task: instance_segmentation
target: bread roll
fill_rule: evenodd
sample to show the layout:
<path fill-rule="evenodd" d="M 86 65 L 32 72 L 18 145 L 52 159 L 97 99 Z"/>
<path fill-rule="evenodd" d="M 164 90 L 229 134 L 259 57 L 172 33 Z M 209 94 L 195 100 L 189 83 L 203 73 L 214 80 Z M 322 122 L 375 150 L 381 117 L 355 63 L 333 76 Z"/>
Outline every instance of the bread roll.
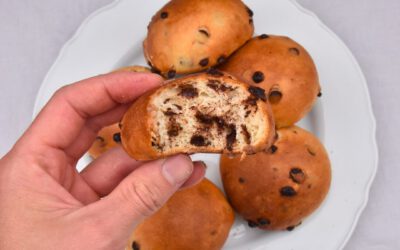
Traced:
<path fill-rule="evenodd" d="M 254 30 L 252 17 L 253 13 L 239 0 L 171 0 L 154 15 L 148 27 L 148 34 L 143 44 L 145 57 L 155 72 L 159 71 L 165 76 L 172 79 L 176 74 L 194 73 L 222 62 L 233 52 L 251 38 Z"/>
<path fill-rule="evenodd" d="M 319 140 L 310 133 L 298 127 L 290 127 L 277 130 L 278 139 L 268 151 L 249 156 L 242 160 L 225 156 L 221 157 L 220 167 L 224 188 L 234 209 L 248 221 L 250 227 L 256 227 L 269 230 L 278 230 L 282 229 L 293 230 L 295 226 L 299 225 L 303 219 L 318 208 L 327 194 L 329 189 L 331 178 L 330 162 L 327 153 Z"/>
<path fill-rule="evenodd" d="M 287 37 L 268 35 L 265 34 L 254 38 L 247 43 L 230 57 L 226 64 L 222 65 L 220 69 L 247 83 L 263 88 L 269 96 L 277 128 L 293 125 L 307 114 L 311 109 L 317 97 L 321 95 L 317 71 L 312 59 L 306 50 L 299 44 Z"/>
<path fill-rule="evenodd" d="M 129 155 L 138 160 L 147 160 L 160 158 L 179 153 L 194 153 L 198 152 L 219 153 L 223 152 L 235 154 L 245 153 L 249 154 L 263 150 L 269 146 L 274 134 L 274 127 L 271 112 L 264 91 L 259 88 L 242 83 L 220 72 L 213 70 L 207 73 L 193 75 L 171 81 L 167 84 L 140 97 L 129 109 L 122 119 L 122 144 Z"/>
<path fill-rule="evenodd" d="M 229 231 L 234 221 L 234 213 L 232 209 L 222 193 L 216 186 L 206 179 L 193 187 L 179 191 L 157 212 L 152 216 L 146 219 L 135 229 L 127 246 L 127 250 L 195 250 L 203 249 L 212 250 L 217 250 L 221 249 L 228 236 Z"/>

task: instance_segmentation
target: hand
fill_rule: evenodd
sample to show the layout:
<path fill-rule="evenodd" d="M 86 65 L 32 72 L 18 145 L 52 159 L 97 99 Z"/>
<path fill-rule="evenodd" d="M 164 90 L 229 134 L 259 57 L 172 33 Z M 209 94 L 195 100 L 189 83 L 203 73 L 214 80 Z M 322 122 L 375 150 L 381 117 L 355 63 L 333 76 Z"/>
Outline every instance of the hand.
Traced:
<path fill-rule="evenodd" d="M 188 156 L 179 155 L 165 159 L 149 162 L 139 162 L 129 158 L 121 148 L 112 149 L 91 163 L 80 174 L 76 169 L 76 162 L 87 150 L 95 139 L 97 133 L 102 127 L 119 121 L 133 100 L 145 92 L 162 84 L 161 78 L 152 74 L 121 72 L 91 78 L 62 88 L 57 91 L 32 124 L 7 155 L 0 160 L 0 249 L 81 249 L 123 249 L 135 225 L 161 207 L 175 191 L 182 187 L 195 184 L 204 176 L 205 166 L 201 162 L 193 163 Z"/>

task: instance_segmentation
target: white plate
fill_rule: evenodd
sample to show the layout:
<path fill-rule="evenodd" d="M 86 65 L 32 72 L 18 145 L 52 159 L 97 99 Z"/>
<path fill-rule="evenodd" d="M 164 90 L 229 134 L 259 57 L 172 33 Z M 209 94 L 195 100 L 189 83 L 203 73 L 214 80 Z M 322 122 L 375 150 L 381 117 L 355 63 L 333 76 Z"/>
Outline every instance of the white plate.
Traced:
<path fill-rule="evenodd" d="M 372 112 L 366 81 L 356 61 L 349 50 L 337 36 L 318 20 L 315 15 L 304 9 L 293 0 L 255 0 L 246 2 L 255 13 L 255 20 L 256 33 L 283 34 L 291 37 L 302 44 L 311 54 L 318 68 L 323 94 L 313 111 L 299 124 L 315 133 L 324 143 L 329 153 L 332 164 L 333 177 L 331 189 L 327 198 L 321 207 L 300 226 L 291 232 L 267 232 L 248 228 L 243 220 L 237 219 L 224 249 L 240 250 L 249 249 L 298 250 L 319 250 L 342 249 L 348 240 L 368 199 L 369 188 L 377 170 L 377 148 L 375 140 L 375 122 Z M 162 6 L 165 1 L 127 0 L 119 0 L 95 12 L 84 22 L 71 40 L 66 43 L 46 77 L 39 91 L 34 109 L 34 117 L 48 100 L 54 91 L 65 84 L 109 71 L 118 67 L 130 64 L 145 64 L 141 48 L 142 41 L 146 34 L 146 27 L 152 15 Z M 200 154 L 193 157 L 203 159 L 209 165 L 207 176 L 221 187 L 218 166 L 218 157 L 214 155 Z M 79 170 L 90 160 L 85 156 L 78 164 Z"/>

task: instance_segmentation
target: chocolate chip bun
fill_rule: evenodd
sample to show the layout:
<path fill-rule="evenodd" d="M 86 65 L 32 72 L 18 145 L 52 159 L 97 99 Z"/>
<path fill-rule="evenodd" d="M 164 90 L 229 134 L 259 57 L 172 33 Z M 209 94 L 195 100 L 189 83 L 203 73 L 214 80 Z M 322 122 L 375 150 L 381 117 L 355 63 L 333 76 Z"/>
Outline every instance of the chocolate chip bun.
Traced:
<path fill-rule="evenodd" d="M 139 224 L 133 233 L 126 249 L 131 250 L 195 250 L 203 249 L 212 250 L 217 250 L 221 249 L 228 236 L 231 227 L 234 221 L 234 213 L 232 209 L 222 193 L 215 185 L 206 179 L 193 187 L 179 191 L 156 213 Z"/>
<path fill-rule="evenodd" d="M 252 17 L 253 13 L 249 8 L 239 0 L 171 0 L 154 15 L 148 27 L 148 34 L 143 44 L 145 57 L 153 67 L 153 71 L 160 72 L 165 76 L 172 79 L 176 74 L 180 74 L 197 72 L 222 62 L 232 53 L 251 38 L 254 30 Z"/>
<path fill-rule="evenodd" d="M 89 155 L 93 158 L 95 159 L 108 150 L 112 148 L 120 145 L 121 140 L 120 133 L 120 129 L 118 123 L 102 128 L 99 132 L 94 142 L 88 151 Z"/>
<path fill-rule="evenodd" d="M 330 162 L 326 151 L 317 138 L 310 133 L 298 127 L 281 128 L 277 132 L 278 138 L 269 151 L 248 156 L 242 160 L 238 158 L 230 158 L 225 155 L 221 156 L 220 167 L 224 188 L 234 209 L 247 220 L 250 227 L 256 227 L 269 230 L 279 230 L 283 229 L 292 230 L 307 216 L 319 207 L 327 194 L 330 185 L 331 177 Z"/>
<path fill-rule="evenodd" d="M 268 35 L 264 34 L 252 39 L 230 57 L 226 64 L 222 65 L 220 69 L 229 73 L 241 80 L 258 87 L 264 88 L 268 94 L 277 127 L 286 127 L 294 124 L 307 114 L 311 109 L 317 97 L 321 95 L 317 71 L 312 59 L 306 50 L 299 44 L 287 37 Z"/>
<path fill-rule="evenodd" d="M 122 131 L 121 136 L 123 145 L 128 154 L 137 160 L 148 160 L 160 158 L 179 153 L 194 153 L 198 152 L 219 153 L 223 152 L 235 154 L 248 153 L 248 154 L 263 150 L 269 146 L 275 133 L 271 111 L 263 89 L 242 83 L 220 72 L 213 70 L 207 73 L 193 75 L 171 81 L 167 84 L 140 97 L 129 109 L 122 119 Z"/>

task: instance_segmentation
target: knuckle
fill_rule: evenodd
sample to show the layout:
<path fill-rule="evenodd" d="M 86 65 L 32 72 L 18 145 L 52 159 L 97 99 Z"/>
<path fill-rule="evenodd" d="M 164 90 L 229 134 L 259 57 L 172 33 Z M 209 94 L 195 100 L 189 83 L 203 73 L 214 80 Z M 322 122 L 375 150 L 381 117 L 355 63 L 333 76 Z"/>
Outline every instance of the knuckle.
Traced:
<path fill-rule="evenodd" d="M 127 184 L 123 190 L 122 195 L 123 193 L 123 199 L 131 203 L 132 205 L 139 214 L 144 217 L 147 217 L 151 215 L 161 208 L 163 202 L 163 198 L 161 190 L 155 185 L 151 185 L 144 182 L 137 181 L 136 183 L 131 183 Z"/>

